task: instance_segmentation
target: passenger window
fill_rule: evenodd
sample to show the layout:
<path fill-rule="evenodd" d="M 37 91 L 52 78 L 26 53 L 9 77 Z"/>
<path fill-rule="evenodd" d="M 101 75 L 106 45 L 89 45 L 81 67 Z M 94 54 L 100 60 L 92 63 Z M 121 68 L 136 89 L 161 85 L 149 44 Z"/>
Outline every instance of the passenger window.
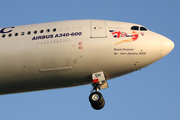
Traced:
<path fill-rule="evenodd" d="M 15 36 L 18 36 L 18 33 L 15 33 Z"/>
<path fill-rule="evenodd" d="M 5 34 L 3 34 L 2 36 L 4 39 L 5 35 Z"/>
<path fill-rule="evenodd" d="M 10 37 L 13 35 L 10 33 L 9 36 Z"/>
<path fill-rule="evenodd" d="M 22 37 L 24 34 L 24 32 L 21 32 Z"/>
<path fill-rule="evenodd" d="M 54 28 L 53 31 L 54 33 L 56 30 L 56 28 Z"/>
<path fill-rule="evenodd" d="M 30 35 L 31 33 L 31 31 L 27 31 L 29 32 L 26 34 Z"/>
<path fill-rule="evenodd" d="M 139 30 L 139 26 L 133 26 L 132 25 L 131 30 Z"/>
<path fill-rule="evenodd" d="M 50 29 L 47 29 L 47 32 L 50 32 Z"/>
<path fill-rule="evenodd" d="M 34 34 L 37 34 L 37 31 L 34 31 Z"/>
<path fill-rule="evenodd" d="M 43 33 L 45 31 L 41 30 L 40 33 Z"/>
<path fill-rule="evenodd" d="M 147 31 L 147 28 L 143 27 L 140 27 L 140 31 Z"/>

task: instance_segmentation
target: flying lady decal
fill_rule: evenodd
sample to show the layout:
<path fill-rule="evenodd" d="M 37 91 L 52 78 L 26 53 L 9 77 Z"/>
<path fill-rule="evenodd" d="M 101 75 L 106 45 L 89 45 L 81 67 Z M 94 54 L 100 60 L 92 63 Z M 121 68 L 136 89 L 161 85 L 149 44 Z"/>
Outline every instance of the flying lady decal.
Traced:
<path fill-rule="evenodd" d="M 117 45 L 121 43 L 128 42 L 132 42 L 137 40 L 139 36 L 140 33 L 143 37 L 144 35 L 144 33 L 142 32 L 137 33 L 134 31 L 132 31 L 132 35 L 129 35 L 125 32 L 123 32 L 115 30 L 110 30 L 108 31 L 112 33 L 111 34 L 115 37 L 114 38 L 129 37 L 131 38 L 123 40 L 122 40 L 118 42 L 117 42 L 113 45 Z"/>

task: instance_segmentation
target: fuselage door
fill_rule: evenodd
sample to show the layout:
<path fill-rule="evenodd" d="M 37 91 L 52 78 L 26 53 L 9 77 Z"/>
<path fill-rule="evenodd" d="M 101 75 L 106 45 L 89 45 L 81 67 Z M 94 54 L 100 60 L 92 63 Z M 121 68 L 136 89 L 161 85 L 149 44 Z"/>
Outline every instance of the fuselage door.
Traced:
<path fill-rule="evenodd" d="M 91 32 L 91 36 L 89 37 L 94 38 L 103 38 L 107 37 L 106 32 L 106 25 L 105 21 L 101 20 L 91 20 L 90 23 Z"/>
<path fill-rule="evenodd" d="M 72 69 L 71 60 L 70 50 L 69 45 L 69 41 L 67 40 L 61 40 L 54 42 L 52 41 L 44 42 L 37 45 L 37 55 L 38 65 L 41 72 L 46 71 L 52 71 L 61 70 Z"/>

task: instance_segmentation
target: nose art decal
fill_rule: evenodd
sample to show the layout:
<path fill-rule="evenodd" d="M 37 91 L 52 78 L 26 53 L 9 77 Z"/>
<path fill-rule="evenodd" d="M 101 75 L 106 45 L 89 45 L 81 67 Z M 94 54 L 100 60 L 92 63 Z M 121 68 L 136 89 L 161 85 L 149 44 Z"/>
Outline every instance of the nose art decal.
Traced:
<path fill-rule="evenodd" d="M 137 33 L 134 31 L 131 32 L 133 33 L 129 35 L 125 32 L 123 32 L 115 30 L 109 30 L 109 31 L 113 36 L 115 38 L 124 38 L 129 37 L 129 39 L 124 39 L 120 41 L 115 43 L 114 45 L 117 45 L 121 43 L 128 42 L 132 42 L 137 40 L 139 36 L 140 33 L 143 37 L 144 35 L 144 33 L 142 32 Z"/>

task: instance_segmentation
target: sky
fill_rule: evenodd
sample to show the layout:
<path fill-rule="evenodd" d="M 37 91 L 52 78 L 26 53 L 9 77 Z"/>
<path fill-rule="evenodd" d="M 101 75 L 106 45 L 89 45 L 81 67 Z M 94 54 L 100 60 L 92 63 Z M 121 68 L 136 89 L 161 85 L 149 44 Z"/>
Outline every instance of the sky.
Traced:
<path fill-rule="evenodd" d="M 83 19 L 98 19 L 120 21 L 141 24 L 150 30 L 163 35 L 169 38 L 175 43 L 175 47 L 172 52 L 160 60 L 149 66 L 139 71 L 122 76 L 108 81 L 109 88 L 99 91 L 102 93 L 106 103 L 104 108 L 98 111 L 91 108 L 88 98 L 92 87 L 90 84 L 82 86 L 68 88 L 22 93 L 17 94 L 1 95 L 0 98 L 0 120 L 93 120 L 110 120 L 180 120 L 180 83 L 179 74 L 180 60 L 179 33 L 178 33 L 180 26 L 180 1 L 178 0 L 112 0 L 43 0 L 1 0 L 0 5 L 0 28 L 4 27 L 40 23 L 66 20 Z"/>

